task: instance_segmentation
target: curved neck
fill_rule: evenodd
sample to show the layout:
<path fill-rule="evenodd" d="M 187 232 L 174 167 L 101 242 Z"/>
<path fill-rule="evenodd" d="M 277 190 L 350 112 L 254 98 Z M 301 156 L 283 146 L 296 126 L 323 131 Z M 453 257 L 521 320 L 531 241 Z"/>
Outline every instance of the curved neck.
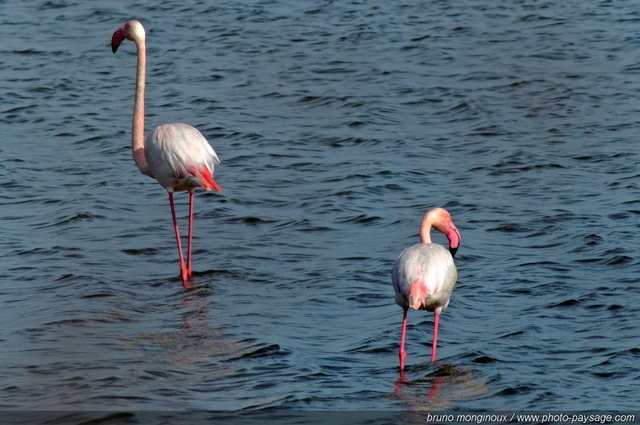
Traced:
<path fill-rule="evenodd" d="M 146 62 L 146 50 L 145 39 L 135 41 L 137 48 L 137 63 L 136 82 L 134 108 L 132 126 L 132 148 L 133 158 L 141 173 L 151 176 L 144 154 L 144 100 L 145 84 Z"/>
<path fill-rule="evenodd" d="M 431 243 L 430 232 L 432 227 L 432 223 L 428 219 L 424 219 L 421 225 L 420 231 L 420 235 L 421 243 L 426 244 Z"/>

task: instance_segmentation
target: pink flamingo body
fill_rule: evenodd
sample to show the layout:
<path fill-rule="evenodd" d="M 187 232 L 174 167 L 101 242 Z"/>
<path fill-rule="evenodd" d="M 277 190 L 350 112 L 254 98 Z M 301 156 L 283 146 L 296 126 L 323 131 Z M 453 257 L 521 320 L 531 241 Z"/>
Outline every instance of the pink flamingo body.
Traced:
<path fill-rule="evenodd" d="M 448 212 L 441 208 L 435 208 L 427 213 L 423 220 L 420 233 L 421 243 L 408 247 L 401 253 L 394 266 L 392 274 L 392 281 L 395 292 L 396 303 L 403 308 L 403 316 L 401 342 L 399 351 L 400 369 L 403 370 L 406 354 L 404 349 L 406 333 L 407 313 L 409 308 L 426 310 L 434 313 L 434 327 L 431 362 L 435 362 L 438 335 L 439 315 L 448 306 L 453 289 L 457 280 L 457 272 L 453 258 L 460 244 L 461 237 Z M 430 232 L 432 227 L 446 235 L 449 241 L 449 250 L 438 244 L 431 243 Z"/>
<path fill-rule="evenodd" d="M 133 41 L 137 48 L 137 64 L 135 97 L 132 130 L 132 150 L 133 158 L 141 173 L 156 179 L 168 192 L 176 238 L 179 252 L 181 275 L 183 286 L 188 287 L 187 282 L 192 273 L 192 258 L 193 214 L 194 192 L 196 188 L 201 187 L 206 190 L 214 189 L 221 192 L 221 188 L 213 179 L 215 165 L 220 163 L 217 155 L 206 139 L 196 128 L 183 123 L 164 124 L 155 128 L 143 140 L 144 130 L 144 98 L 146 63 L 146 38 L 144 29 L 138 21 L 130 21 L 115 31 L 112 38 L 112 49 L 115 54 L 119 45 L 126 39 Z M 189 191 L 189 230 L 187 256 L 185 261 L 182 248 L 175 209 L 173 193 L 177 191 Z"/>

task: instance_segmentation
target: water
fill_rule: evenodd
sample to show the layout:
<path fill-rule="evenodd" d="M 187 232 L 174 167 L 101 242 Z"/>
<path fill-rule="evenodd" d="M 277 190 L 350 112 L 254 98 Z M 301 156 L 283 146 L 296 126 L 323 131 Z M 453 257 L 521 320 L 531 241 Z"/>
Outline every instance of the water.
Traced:
<path fill-rule="evenodd" d="M 352 410 L 371 411 L 640 410 L 639 257 L 640 169 L 637 145 L 640 105 L 639 13 L 634 2 L 424 1 L 419 2 L 165 1 L 93 3 L 64 0 L 0 3 L 1 194 L 0 408 L 4 410 Z M 108 45 L 113 31 L 131 17 L 143 21 L 148 35 L 147 129 L 164 122 L 186 122 L 202 130 L 223 160 L 215 175 L 225 194 L 197 192 L 193 290 L 181 287 L 167 196 L 159 184 L 138 172 L 130 156 L 129 138 L 136 50 L 129 41 L 113 56 Z M 400 250 L 416 241 L 421 215 L 436 205 L 449 209 L 463 237 L 456 259 L 460 279 L 441 321 L 439 366 L 429 364 L 432 317 L 424 312 L 409 312 L 406 377 L 399 377 L 397 353 L 402 311 L 394 302 L 389 273 Z M 176 195 L 181 220 L 187 215 L 185 193 Z"/>

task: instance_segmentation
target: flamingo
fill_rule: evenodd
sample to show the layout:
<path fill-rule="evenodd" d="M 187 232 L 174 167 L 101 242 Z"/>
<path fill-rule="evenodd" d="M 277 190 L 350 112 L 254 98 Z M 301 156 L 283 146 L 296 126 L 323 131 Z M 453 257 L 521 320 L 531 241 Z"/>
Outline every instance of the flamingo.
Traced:
<path fill-rule="evenodd" d="M 160 125 L 154 129 L 144 139 L 144 99 L 146 60 L 145 30 L 139 21 L 129 21 L 113 33 L 111 45 L 114 54 L 122 42 L 126 39 L 134 42 L 137 48 L 137 65 L 135 95 L 132 129 L 132 152 L 134 161 L 141 173 L 155 179 L 167 190 L 172 214 L 173 224 L 180 258 L 180 274 L 184 288 L 188 288 L 187 280 L 192 274 L 192 242 L 194 193 L 196 188 L 201 187 L 208 191 L 212 189 L 222 192 L 221 188 L 213 179 L 214 166 L 220 163 L 219 158 L 204 136 L 195 128 L 187 124 L 177 123 Z M 173 193 L 177 191 L 189 191 L 189 226 L 187 256 L 185 262 L 175 209 Z"/>
<path fill-rule="evenodd" d="M 407 313 L 409 308 L 426 310 L 434 313 L 434 326 L 431 362 L 435 364 L 438 333 L 439 316 L 443 310 L 447 308 L 457 277 L 457 272 L 453 259 L 461 240 L 460 234 L 451 219 L 451 215 L 444 208 L 434 208 L 425 215 L 422 222 L 420 232 L 421 243 L 409 247 L 404 250 L 396 261 L 392 273 L 392 281 L 395 292 L 395 302 L 403 308 L 403 316 L 400 349 L 399 350 L 400 370 L 403 372 L 406 354 L 404 349 L 406 333 Z M 445 234 L 449 242 L 449 250 L 442 246 L 431 242 L 430 232 L 432 227 Z"/>

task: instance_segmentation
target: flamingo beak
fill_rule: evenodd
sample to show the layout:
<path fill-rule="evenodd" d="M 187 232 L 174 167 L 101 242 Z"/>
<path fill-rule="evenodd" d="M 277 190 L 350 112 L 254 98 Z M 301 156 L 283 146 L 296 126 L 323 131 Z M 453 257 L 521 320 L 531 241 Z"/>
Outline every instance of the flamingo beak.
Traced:
<path fill-rule="evenodd" d="M 124 31 L 124 26 L 115 31 L 112 37 L 111 45 L 113 54 L 114 52 L 115 54 L 120 44 L 125 40 Z"/>
<path fill-rule="evenodd" d="M 452 221 L 449 221 L 449 226 L 446 236 L 449 241 L 449 249 L 452 257 L 454 257 L 460 245 L 461 237 L 459 232 L 455 226 Z"/>

